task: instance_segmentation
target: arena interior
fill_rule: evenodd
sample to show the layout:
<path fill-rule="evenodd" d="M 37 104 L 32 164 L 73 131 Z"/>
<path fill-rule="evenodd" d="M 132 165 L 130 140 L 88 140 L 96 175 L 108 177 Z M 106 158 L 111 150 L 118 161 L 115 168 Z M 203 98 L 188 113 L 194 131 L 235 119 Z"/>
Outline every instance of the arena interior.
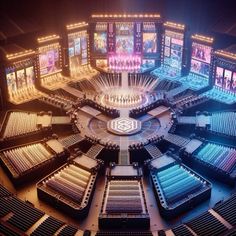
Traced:
<path fill-rule="evenodd" d="M 57 27 L 49 33 L 43 30 L 27 31 L 26 16 L 14 21 L 0 14 L 0 75 L 0 235 L 65 236 L 212 236 L 231 236 L 236 235 L 236 84 L 236 30 L 235 23 L 223 33 L 213 33 L 213 30 L 193 32 L 187 22 L 173 21 L 158 12 L 158 7 L 148 12 L 138 11 L 102 12 L 102 7 L 81 21 L 63 23 L 56 21 Z M 22 32 L 18 34 L 11 34 L 15 29 Z"/>

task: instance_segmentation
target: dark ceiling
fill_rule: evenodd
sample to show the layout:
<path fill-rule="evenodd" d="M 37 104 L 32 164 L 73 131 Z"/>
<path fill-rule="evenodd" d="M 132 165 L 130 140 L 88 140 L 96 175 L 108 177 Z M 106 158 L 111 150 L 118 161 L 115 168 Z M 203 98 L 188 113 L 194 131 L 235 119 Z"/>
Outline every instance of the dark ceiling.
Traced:
<path fill-rule="evenodd" d="M 69 23 L 73 23 L 82 20 L 86 20 L 93 13 L 109 13 L 132 12 L 157 12 L 169 20 L 184 23 L 189 26 L 192 32 L 204 33 L 213 31 L 230 35 L 236 36 L 236 1 L 230 0 L 2 0 L 0 3 L 0 37 L 8 36 L 13 34 L 19 34 L 23 31 L 27 31 L 43 29 L 46 32 L 50 32 L 57 31 L 59 26 L 63 26 Z"/>

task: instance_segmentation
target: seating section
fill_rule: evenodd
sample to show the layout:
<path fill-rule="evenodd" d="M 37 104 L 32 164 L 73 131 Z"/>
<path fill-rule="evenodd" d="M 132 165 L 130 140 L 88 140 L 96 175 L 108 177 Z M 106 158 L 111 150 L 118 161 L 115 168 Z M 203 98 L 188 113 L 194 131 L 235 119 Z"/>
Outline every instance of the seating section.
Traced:
<path fill-rule="evenodd" d="M 70 225 L 67 225 L 61 230 L 60 231 L 57 235 L 60 236 L 71 236 L 76 235 L 76 234 L 78 230 L 79 229 L 75 227 Z"/>
<path fill-rule="evenodd" d="M 181 116 L 179 117 L 178 118 L 178 123 L 181 124 L 196 124 L 196 117 L 194 116 Z"/>
<path fill-rule="evenodd" d="M 39 225 L 39 227 L 31 233 L 31 236 L 39 236 L 43 235 L 47 236 L 54 235 L 65 223 L 59 220 L 54 218 L 54 217 L 49 216 L 48 218 Z"/>
<path fill-rule="evenodd" d="M 172 233 L 173 232 L 175 236 L 193 236 L 193 235 L 190 230 L 185 226 L 187 225 L 182 224 L 180 225 L 179 225 L 176 227 L 172 229 Z"/>
<path fill-rule="evenodd" d="M 236 136 L 236 122 L 235 124 L 236 117 L 236 113 L 234 112 L 221 112 L 219 113 L 213 113 L 210 119 L 210 129 L 211 131 L 227 135 L 232 136 Z"/>
<path fill-rule="evenodd" d="M 236 151 L 235 149 L 211 143 L 207 143 L 204 147 L 199 150 L 195 155 L 198 159 L 207 163 L 217 168 L 222 170 L 227 173 L 231 173 L 236 172 Z"/>
<path fill-rule="evenodd" d="M 37 125 L 37 115 L 36 113 L 18 112 L 11 112 L 8 119 L 5 130 L 4 129 L 3 138 L 6 139 L 12 137 L 18 136 L 20 135 L 29 133 L 34 132 L 39 130 L 39 128 Z"/>
<path fill-rule="evenodd" d="M 94 158 L 94 159 L 98 157 L 98 156 L 102 151 L 104 148 L 103 146 L 99 144 L 96 144 L 94 145 L 90 148 L 86 154 L 86 156 L 91 157 L 89 158 Z"/>
<path fill-rule="evenodd" d="M 169 204 L 173 204 L 187 197 L 192 194 L 197 192 L 198 190 L 202 188 L 203 184 L 199 179 L 184 168 L 179 165 L 180 164 L 176 164 L 166 169 L 159 172 L 157 172 L 157 177 L 161 187 L 164 196 L 167 203 Z"/>
<path fill-rule="evenodd" d="M 226 226 L 224 225 L 216 218 L 210 213 L 208 211 L 195 218 L 187 223 L 185 224 L 188 226 L 199 236 L 216 236 L 221 235 L 228 230 Z"/>
<path fill-rule="evenodd" d="M 75 134 L 59 139 L 59 142 L 66 148 L 72 147 L 74 145 L 84 140 L 84 138 L 78 133 L 76 134 Z"/>
<path fill-rule="evenodd" d="M 22 235 L 14 231 L 7 226 L 2 222 L 0 222 L 0 235 L 5 236 L 3 235 L 15 236 L 19 236 Z"/>
<path fill-rule="evenodd" d="M 190 141 L 190 140 L 191 139 L 187 138 L 181 136 L 169 133 L 163 138 L 167 141 L 177 146 L 182 147 L 186 146 Z"/>
<path fill-rule="evenodd" d="M 161 151 L 154 145 L 150 144 L 149 144 L 145 146 L 146 151 L 149 153 L 152 158 L 156 158 L 162 155 Z"/>
<path fill-rule="evenodd" d="M 0 186 L 0 198 L 10 196 L 12 195 L 8 190 L 1 185 Z"/>
<path fill-rule="evenodd" d="M 43 212 L 35 208 L 29 203 L 22 201 L 14 196 L 7 189 L 0 185 L 0 235 L 18 236 L 22 235 L 45 236 L 50 236 L 55 235 L 64 236 L 85 235 L 85 231 L 79 230 L 76 226 L 69 225 L 53 217 L 47 215 Z"/>
<path fill-rule="evenodd" d="M 140 182 L 136 180 L 118 181 L 120 180 L 113 180 L 108 182 L 107 192 L 106 205 L 105 210 L 108 214 L 111 213 L 142 213 L 143 211 L 141 189 Z"/>
<path fill-rule="evenodd" d="M 52 176 L 47 179 L 44 183 L 47 187 L 68 198 L 69 198 L 78 203 L 81 203 L 85 191 L 91 175 L 91 173 L 73 164 L 70 164 Z"/>
<path fill-rule="evenodd" d="M 213 208 L 214 212 L 215 211 L 225 219 L 230 224 L 235 226 L 236 224 L 236 196 L 235 194 L 227 200 L 221 204 L 220 204 Z"/>
<path fill-rule="evenodd" d="M 51 94 L 40 98 L 40 101 L 44 102 L 58 108 L 61 108 L 67 111 L 68 110 L 70 110 L 75 103 L 76 102 L 74 102 L 70 99 L 68 97 L 62 96 Z"/>
<path fill-rule="evenodd" d="M 53 155 L 43 144 L 39 143 L 34 143 L 36 144 L 32 144 L 25 146 L 7 150 L 1 153 L 3 160 L 6 160 L 13 168 L 17 174 L 21 174 L 30 169 L 49 159 L 53 157 Z"/>
<path fill-rule="evenodd" d="M 14 197 L 9 197 L 7 198 L 1 198 L 0 201 L 0 217 L 2 217 L 10 213 L 12 214 L 8 219 L 7 217 L 7 222 L 11 225 L 24 232 L 26 231 L 36 223 L 44 214 L 44 213 L 40 211 L 28 204 Z"/>
<path fill-rule="evenodd" d="M 227 104 L 232 104 L 236 102 L 236 97 L 235 93 L 228 90 L 226 90 L 217 86 L 213 86 L 213 88 L 201 94 L 201 96 L 206 97 L 207 97 L 216 101 Z"/>

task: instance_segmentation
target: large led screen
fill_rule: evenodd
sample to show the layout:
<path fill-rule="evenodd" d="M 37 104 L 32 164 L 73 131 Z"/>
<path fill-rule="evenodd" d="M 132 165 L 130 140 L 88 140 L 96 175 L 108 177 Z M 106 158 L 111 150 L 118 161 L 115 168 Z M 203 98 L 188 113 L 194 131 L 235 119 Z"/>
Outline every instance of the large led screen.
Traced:
<path fill-rule="evenodd" d="M 105 32 L 96 32 L 98 33 L 94 33 L 94 51 L 97 53 L 101 53 L 103 54 L 107 52 L 107 33 Z"/>
<path fill-rule="evenodd" d="M 194 42 L 193 42 L 192 46 L 191 65 L 190 71 L 194 73 L 198 74 L 205 77 L 209 77 L 210 67 L 211 57 L 211 53 L 212 47 Z"/>
<path fill-rule="evenodd" d="M 8 90 L 12 92 L 18 91 L 17 90 L 16 75 L 14 71 L 15 70 L 10 69 L 6 69 L 6 75 Z"/>
<path fill-rule="evenodd" d="M 133 49 L 134 45 L 133 40 L 133 36 L 119 35 L 120 36 L 116 36 L 116 53 L 121 54 L 129 54 L 133 53 Z"/>
<path fill-rule="evenodd" d="M 183 46 L 184 40 L 183 42 L 184 35 L 181 33 L 174 32 L 174 31 L 167 30 L 165 31 L 164 42 L 164 64 L 168 65 L 172 67 L 176 68 L 180 70 L 182 67 Z"/>
<path fill-rule="evenodd" d="M 232 90 L 235 94 L 236 90 L 236 72 L 233 73 L 232 82 Z"/>
<path fill-rule="evenodd" d="M 157 37 L 156 33 L 143 33 L 143 52 L 146 53 L 156 53 L 157 51 Z"/>
<path fill-rule="evenodd" d="M 215 84 L 216 85 L 219 87 L 223 87 L 223 81 L 224 69 L 220 67 L 217 67 L 216 69 Z"/>
<path fill-rule="evenodd" d="M 203 76 L 207 76 L 205 77 L 209 76 L 210 69 L 210 65 L 193 59 L 191 61 L 191 67 L 190 71 Z"/>
<path fill-rule="evenodd" d="M 62 68 L 60 68 L 59 55 L 59 48 L 48 48 L 50 49 L 45 48 L 45 49 L 41 50 L 39 57 L 40 73 L 40 75 L 45 75 L 53 73 L 58 71 Z"/>
<path fill-rule="evenodd" d="M 212 48 L 209 46 L 193 42 L 192 47 L 192 58 L 197 60 L 200 61 L 210 64 L 211 58 L 211 52 Z"/>
<path fill-rule="evenodd" d="M 127 22 L 119 22 L 117 23 L 116 24 L 116 53 L 119 54 L 132 54 L 134 51 L 134 31 L 133 27 L 134 27 L 133 23 Z"/>
<path fill-rule="evenodd" d="M 17 70 L 16 75 L 17 73 L 17 88 L 20 89 L 25 87 L 26 85 L 25 73 L 24 69 L 20 69 L 22 70 Z"/>
<path fill-rule="evenodd" d="M 87 64 L 87 32 L 85 31 L 79 31 L 81 32 L 72 33 L 68 35 L 68 43 L 69 53 L 70 69 L 72 70 L 76 70 L 78 66 L 82 65 Z"/>
<path fill-rule="evenodd" d="M 26 74 L 26 79 L 27 85 L 33 85 L 34 83 L 35 78 L 34 75 L 34 68 L 32 67 L 27 67 L 25 71 L 26 71 L 25 76 Z"/>

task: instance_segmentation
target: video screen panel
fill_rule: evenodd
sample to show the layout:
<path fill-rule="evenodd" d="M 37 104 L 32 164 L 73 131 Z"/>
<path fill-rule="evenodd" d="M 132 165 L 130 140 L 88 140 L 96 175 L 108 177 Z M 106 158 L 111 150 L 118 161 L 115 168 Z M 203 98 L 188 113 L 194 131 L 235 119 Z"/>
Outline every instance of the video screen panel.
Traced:
<path fill-rule="evenodd" d="M 210 70 L 210 64 L 208 64 L 192 59 L 191 62 L 191 66 L 190 71 L 192 72 L 206 77 L 209 76 Z"/>
<path fill-rule="evenodd" d="M 193 42 L 192 47 L 192 58 L 196 60 L 204 62 L 210 64 L 211 60 L 211 55 L 212 47 L 205 45 L 199 43 Z"/>
<path fill-rule="evenodd" d="M 17 87 L 16 76 L 14 69 L 10 68 L 8 69 L 6 69 L 6 77 L 7 81 L 8 91 L 13 92 L 17 91 Z"/>
<path fill-rule="evenodd" d="M 216 72 L 215 81 L 215 85 L 219 87 L 223 87 L 223 83 L 224 69 L 220 67 L 216 67 Z"/>
<path fill-rule="evenodd" d="M 133 23 L 127 22 L 124 22 L 120 23 L 116 23 L 116 53 L 119 54 L 132 54 L 134 51 L 134 34 L 133 36 L 134 31 L 134 27 Z"/>
<path fill-rule="evenodd" d="M 16 71 L 17 77 L 17 88 L 20 89 L 25 87 L 26 85 L 26 83 L 25 70 L 23 69 L 19 70 Z"/>
<path fill-rule="evenodd" d="M 95 33 L 94 34 L 94 51 L 95 53 L 99 53 L 103 54 L 107 53 L 107 33 L 105 32 L 97 32 Z"/>
<path fill-rule="evenodd" d="M 39 49 L 40 52 L 39 57 L 40 73 L 41 77 L 43 75 L 47 75 L 61 70 L 60 66 L 59 55 L 59 43 L 58 46 L 52 47 L 43 47 Z"/>
<path fill-rule="evenodd" d="M 204 77 L 209 77 L 210 70 L 211 56 L 212 47 L 202 44 L 194 42 L 192 43 L 192 47 L 191 64 L 190 71 L 196 74 L 200 75 Z"/>
<path fill-rule="evenodd" d="M 231 85 L 232 89 L 232 90 L 235 94 L 236 92 L 236 72 L 233 72 L 232 83 L 232 87 Z"/>
<path fill-rule="evenodd" d="M 181 70 L 182 66 L 182 62 L 184 38 L 184 34 L 168 30 L 165 30 L 164 41 L 164 64 L 165 64 L 178 69 Z"/>
<path fill-rule="evenodd" d="M 28 86 L 29 84 L 29 86 L 34 84 L 35 79 L 34 70 L 33 66 L 29 67 L 28 67 L 24 70 L 26 71 L 25 76 L 26 74 L 26 80 Z"/>
<path fill-rule="evenodd" d="M 83 35 L 81 38 L 81 42 L 82 54 L 82 59 L 81 64 L 84 65 L 88 63 L 88 55 L 87 50 L 88 52 L 87 48 L 88 44 L 87 46 L 87 35 Z"/>
<path fill-rule="evenodd" d="M 234 71 L 217 66 L 216 69 L 215 81 L 215 85 L 219 87 L 224 89 L 225 90 L 230 91 L 236 93 L 236 72 Z"/>
<path fill-rule="evenodd" d="M 75 69 L 79 66 L 82 65 L 87 64 L 87 56 L 88 58 L 87 51 L 87 32 L 85 31 L 80 31 L 74 33 L 68 34 L 68 42 L 69 54 L 70 68 L 71 70 Z"/>
<path fill-rule="evenodd" d="M 121 54 L 129 54 L 133 53 L 134 44 L 133 41 L 133 36 L 119 35 L 121 36 L 116 36 L 116 53 Z"/>
<path fill-rule="evenodd" d="M 143 52 L 146 53 L 156 53 L 157 51 L 157 34 L 155 33 L 143 33 Z"/>
<path fill-rule="evenodd" d="M 227 90 L 231 90 L 231 85 L 232 71 L 228 70 L 225 70 L 224 73 L 223 88 Z"/>

